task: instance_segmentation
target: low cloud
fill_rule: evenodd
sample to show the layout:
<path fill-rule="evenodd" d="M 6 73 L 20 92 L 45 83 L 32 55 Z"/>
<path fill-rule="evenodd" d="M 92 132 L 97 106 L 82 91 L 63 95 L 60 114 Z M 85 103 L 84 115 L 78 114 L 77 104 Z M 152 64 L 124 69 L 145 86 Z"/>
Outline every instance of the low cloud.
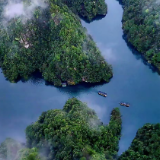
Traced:
<path fill-rule="evenodd" d="M 82 102 L 87 103 L 87 106 L 95 111 L 98 117 L 98 118 L 102 120 L 106 115 L 107 110 L 107 106 L 103 106 L 99 104 L 96 104 L 97 102 L 93 100 L 94 99 L 88 97 L 88 99 L 86 99 L 86 95 L 82 95 L 81 98 L 79 98 Z M 92 101 L 89 100 L 92 99 Z"/>
<path fill-rule="evenodd" d="M 117 45 L 113 43 L 114 44 L 108 44 L 104 46 L 105 45 L 101 43 L 97 43 L 98 48 L 100 49 L 101 53 L 105 60 L 109 61 L 110 62 L 117 60 L 116 59 L 116 54 L 115 56 L 114 51 L 113 48 Z"/>
<path fill-rule="evenodd" d="M 21 3 L 8 2 L 10 3 L 8 5 L 4 7 L 4 18 L 11 19 L 18 16 L 25 15 L 25 12 L 24 5 Z"/>
<path fill-rule="evenodd" d="M 42 7 L 40 8 L 44 9 L 48 6 L 47 5 L 44 0 L 31 0 L 29 4 L 27 6 L 22 0 L 16 1 L 18 0 L 8 0 L 7 6 L 6 4 L 3 8 L 2 14 L 3 20 L 2 20 L 4 25 L 7 25 L 7 22 L 14 18 L 20 17 L 22 22 L 25 23 L 27 20 L 32 18 L 35 10 L 38 7 Z"/>

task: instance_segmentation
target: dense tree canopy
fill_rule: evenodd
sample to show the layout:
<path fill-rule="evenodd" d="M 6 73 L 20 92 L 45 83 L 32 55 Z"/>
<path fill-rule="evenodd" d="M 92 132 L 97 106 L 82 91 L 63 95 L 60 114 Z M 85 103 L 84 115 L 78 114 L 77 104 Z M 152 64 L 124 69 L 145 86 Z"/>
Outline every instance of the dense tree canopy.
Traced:
<path fill-rule="evenodd" d="M 106 5 L 105 0 L 60 0 L 64 3 L 75 13 L 79 15 L 79 16 L 84 18 L 88 21 L 94 20 L 92 19 L 97 18 L 95 17 L 99 15 L 103 16 L 107 14 L 107 3 Z"/>
<path fill-rule="evenodd" d="M 132 143 L 129 149 L 120 156 L 118 160 L 159 160 L 160 158 L 160 124 L 156 124 L 152 125 L 150 124 L 146 124 L 140 129 L 138 131 L 136 135 L 136 136 L 132 142 Z"/>
<path fill-rule="evenodd" d="M 27 144 L 23 145 L 16 141 L 10 138 L 8 138 L 0 144 L 0 160 L 63 160 L 117 160 L 158 160 L 160 156 L 160 124 L 145 124 L 142 128 L 138 130 L 136 136 L 132 142 L 128 150 L 124 152 L 121 156 L 117 156 L 118 147 L 118 143 L 121 135 L 121 128 L 122 122 L 120 112 L 118 108 L 112 109 L 110 121 L 108 125 L 104 125 L 98 118 L 96 114 L 92 109 L 88 108 L 86 103 L 83 103 L 76 98 L 72 98 L 67 101 L 62 110 L 58 109 L 50 110 L 42 113 L 38 120 L 30 125 L 26 128 L 26 132 Z"/>
<path fill-rule="evenodd" d="M 52 0 L 47 8 L 43 9 L 40 7 L 36 7 L 33 17 L 24 22 L 24 16 L 13 18 L 7 23 L 7 27 L 4 28 L 3 23 L 0 23 L 0 65 L 2 68 L 3 72 L 7 79 L 13 82 L 20 78 L 26 79 L 27 80 L 32 73 L 38 70 L 41 72 L 45 80 L 55 84 L 55 86 L 61 86 L 61 82 L 66 82 L 70 85 L 74 85 L 80 82 L 84 81 L 94 83 L 102 81 L 109 82 L 109 80 L 112 76 L 111 66 L 106 63 L 105 59 L 101 56 L 100 52 L 93 41 L 91 37 L 86 34 L 86 30 L 82 27 L 81 23 L 75 14 L 73 14 L 67 6 L 55 0 Z M 1 22 L 3 18 L 1 14 Z M 29 2 L 26 6 L 31 4 Z"/>
<path fill-rule="evenodd" d="M 76 159 L 85 160 L 89 159 L 92 160 L 103 159 L 101 160 L 108 159 L 112 159 L 116 157 L 118 149 L 118 143 L 120 138 L 121 128 L 121 118 L 120 113 L 118 108 L 114 109 L 111 114 L 111 117 L 109 125 L 103 125 L 98 118 L 93 110 L 89 109 L 86 104 L 83 103 L 75 98 L 73 98 L 68 100 L 62 110 L 54 109 L 56 110 L 51 110 L 42 113 L 37 122 L 27 127 L 26 131 L 26 135 L 28 147 L 36 147 L 44 151 L 47 156 L 47 160 L 72 160 Z"/>
<path fill-rule="evenodd" d="M 123 26 L 124 32 L 127 36 L 128 41 L 140 52 L 143 54 L 146 59 L 160 70 L 160 15 L 159 13 L 160 9 L 160 5 L 159 1 L 155 0 L 122 0 L 124 7 L 123 22 Z"/>
<path fill-rule="evenodd" d="M 42 155 L 40 154 L 36 148 L 30 148 L 32 149 L 26 148 L 19 150 L 17 158 L 14 160 L 46 160 L 46 158 Z"/>

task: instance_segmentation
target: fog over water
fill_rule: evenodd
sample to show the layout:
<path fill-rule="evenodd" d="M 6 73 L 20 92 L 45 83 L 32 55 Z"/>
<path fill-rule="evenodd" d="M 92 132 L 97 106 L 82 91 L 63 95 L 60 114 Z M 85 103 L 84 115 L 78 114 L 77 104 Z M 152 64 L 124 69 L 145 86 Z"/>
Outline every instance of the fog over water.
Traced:
<path fill-rule="evenodd" d="M 119 107 L 122 115 L 123 128 L 122 129 L 122 137 L 119 144 L 120 148 L 119 153 L 121 153 L 129 147 L 138 129 L 146 123 L 160 123 L 160 106 L 159 108 L 160 100 L 159 96 L 160 94 L 160 76 L 144 63 L 140 55 L 133 52 L 131 48 L 127 46 L 127 44 L 123 38 L 123 33 L 121 20 L 123 12 L 121 5 L 116 0 L 106 0 L 108 7 L 108 13 L 106 17 L 100 20 L 95 21 L 89 24 L 82 21 L 83 26 L 87 28 L 89 34 L 91 34 L 95 42 L 96 42 L 107 62 L 113 66 L 113 77 L 109 83 L 92 87 L 79 85 L 65 88 L 57 88 L 53 86 L 45 85 L 45 82 L 41 79 L 30 79 L 27 83 L 20 82 L 13 84 L 6 80 L 1 72 L 0 75 L 0 143 L 7 137 L 11 137 L 23 142 L 25 139 L 25 128 L 30 124 L 38 119 L 42 112 L 51 109 L 62 109 L 68 98 L 75 97 L 84 102 L 87 102 L 89 107 L 95 110 L 101 120 L 106 124 L 109 122 L 111 110 L 115 107 Z M 118 105 L 119 101 L 125 101 L 130 103 L 132 107 L 126 108 Z M 99 90 L 108 93 L 108 98 L 101 97 L 97 93 Z"/>

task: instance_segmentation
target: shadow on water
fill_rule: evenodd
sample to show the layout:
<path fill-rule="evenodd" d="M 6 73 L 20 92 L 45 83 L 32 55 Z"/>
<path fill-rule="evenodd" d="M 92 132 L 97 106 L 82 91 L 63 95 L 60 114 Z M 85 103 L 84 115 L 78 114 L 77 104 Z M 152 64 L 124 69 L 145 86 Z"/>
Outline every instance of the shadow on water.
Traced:
<path fill-rule="evenodd" d="M 136 50 L 136 48 L 127 40 L 127 36 L 124 34 L 123 33 L 122 37 L 125 41 L 129 49 L 135 56 L 137 60 L 141 60 L 143 63 L 145 65 L 149 67 L 149 69 L 151 69 L 153 73 L 157 72 L 160 76 L 160 73 L 157 68 L 153 65 L 149 63 L 148 62 L 142 54 Z"/>
<path fill-rule="evenodd" d="M 30 78 L 29 81 L 35 85 L 41 84 L 45 82 L 44 81 L 42 74 L 38 71 L 37 71 L 33 73 Z"/>
<path fill-rule="evenodd" d="M 15 82 L 12 82 L 7 78 L 4 76 L 5 78 L 5 80 L 11 83 L 17 83 L 21 81 L 21 82 L 25 83 L 30 82 L 36 85 L 44 83 L 44 80 L 41 73 L 38 71 L 36 71 L 30 75 L 27 79 L 25 79 L 21 77 L 19 77 L 15 80 L 13 81 Z M 2 70 L 2 68 L 0 68 L 1 73 L 3 73 L 3 76 L 4 74 Z"/>
<path fill-rule="evenodd" d="M 96 92 L 98 92 L 95 88 L 95 90 L 93 88 L 104 85 L 105 83 L 106 85 L 106 82 L 92 83 L 90 83 L 82 82 L 76 85 L 64 87 L 59 87 L 52 85 L 54 84 L 44 80 L 42 74 L 38 71 L 37 71 L 33 73 L 29 80 L 31 83 L 36 84 L 45 83 L 46 86 L 55 87 L 61 91 L 67 93 L 69 92 L 74 94 L 75 93 L 84 92 L 82 91 L 86 92 L 87 90 L 89 91 L 91 89 L 95 91 Z"/>
<path fill-rule="evenodd" d="M 122 0 L 115 0 L 120 3 L 119 4 L 123 6 L 123 4 Z"/>
<path fill-rule="evenodd" d="M 97 93 L 99 91 L 95 88 L 101 86 L 107 83 L 107 82 L 92 83 L 82 82 L 76 85 L 64 87 L 59 87 L 52 85 L 54 84 L 47 81 L 45 81 L 42 75 L 42 73 L 37 70 L 33 73 L 31 75 L 28 79 L 25 80 L 25 79 L 19 77 L 18 80 L 15 81 L 15 83 L 17 83 L 21 81 L 21 82 L 25 83 L 29 82 L 35 85 L 45 84 L 46 86 L 55 87 L 60 91 L 66 93 L 70 92 L 71 93 L 73 94 L 83 92 L 87 93 L 86 92 L 91 90 L 92 90 L 92 91 Z M 8 79 L 5 80 L 9 81 Z"/>
<path fill-rule="evenodd" d="M 80 17 L 79 15 L 80 19 L 89 24 L 93 22 L 93 21 L 97 21 L 102 19 L 107 15 L 97 15 L 97 16 L 90 21 L 89 21 L 85 18 L 81 16 Z"/>
<path fill-rule="evenodd" d="M 92 91 L 97 93 L 98 91 L 96 88 L 96 87 L 101 86 L 107 83 L 103 82 L 95 83 L 88 83 L 82 82 L 74 86 L 61 87 L 57 87 L 52 84 L 48 82 L 46 82 L 44 83 L 48 86 L 52 86 L 57 88 L 60 92 L 69 93 L 69 92 L 73 94 L 77 93 L 84 92 L 86 93 L 91 91 L 92 89 Z"/>
<path fill-rule="evenodd" d="M 38 85 L 44 83 L 44 80 L 42 75 L 41 72 L 37 71 L 34 72 L 26 79 L 19 77 L 17 81 L 14 83 L 18 83 L 20 81 L 24 83 L 30 82 L 34 84 L 34 85 Z"/>

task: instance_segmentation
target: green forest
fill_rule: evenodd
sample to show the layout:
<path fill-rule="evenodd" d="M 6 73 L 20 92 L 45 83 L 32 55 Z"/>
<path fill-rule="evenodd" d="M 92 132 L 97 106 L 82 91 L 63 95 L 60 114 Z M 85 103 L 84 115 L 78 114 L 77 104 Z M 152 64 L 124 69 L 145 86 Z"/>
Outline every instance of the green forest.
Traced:
<path fill-rule="evenodd" d="M 26 144 L 22 144 L 8 137 L 0 146 L 0 159 L 7 160 L 28 160 L 157 160 L 160 156 L 160 124 L 146 124 L 138 130 L 136 135 L 134 139 L 131 144 L 130 148 L 118 157 L 117 153 L 119 149 L 119 142 L 121 135 L 122 125 L 122 121 L 120 112 L 119 108 L 115 108 L 112 110 L 109 124 L 104 125 L 97 116 L 94 110 L 90 109 L 87 104 L 82 102 L 75 98 L 68 99 L 62 110 L 58 109 L 50 110 L 43 112 L 35 123 L 33 123 L 26 128 Z"/>
<path fill-rule="evenodd" d="M 61 82 L 67 82 L 68 85 L 75 85 L 81 82 L 95 83 L 103 81 L 105 82 L 109 82 L 109 80 L 112 76 L 112 69 L 110 65 L 108 65 L 106 61 L 102 56 L 91 36 L 87 34 L 86 29 L 82 27 L 80 20 L 77 15 L 72 12 L 65 4 L 59 1 L 53 0 L 46 0 L 47 5 L 49 6 L 44 9 L 40 7 L 36 8 L 32 18 L 28 19 L 25 23 L 23 21 L 24 17 L 19 17 L 13 18 L 7 22 L 7 27 L 4 27 L 3 23 L 0 23 L 0 65 L 6 78 L 11 82 L 15 82 L 20 79 L 28 80 L 33 73 L 37 71 L 41 72 L 45 80 L 52 83 L 56 86 L 61 86 Z M 26 7 L 31 5 L 30 4 L 29 0 L 24 0 Z M 0 11 L 0 20 L 3 21 L 2 8 Z M 1 7 L 5 5 L 6 1 L 2 0 L 1 3 Z M 97 2 L 99 2 L 101 7 L 101 0 Z M 93 17 L 93 15 L 88 15 L 89 17 Z M 95 12 L 98 14 L 98 11 Z M 87 12 L 84 14 L 88 14 Z"/>
<path fill-rule="evenodd" d="M 17 160 L 101 160 L 108 159 L 113 160 L 117 157 L 118 147 L 118 143 L 120 138 L 121 130 L 121 126 L 122 122 L 120 112 L 118 108 L 112 109 L 110 121 L 108 125 L 104 125 L 97 116 L 94 110 L 90 109 L 87 104 L 82 102 L 75 98 L 70 98 L 65 104 L 62 110 L 58 109 L 50 110 L 42 113 L 38 120 L 34 123 L 30 125 L 26 129 L 26 143 L 25 147 L 21 144 L 9 138 L 4 141 L 0 146 L 0 159 L 2 158 L 5 160 L 10 160 L 9 157 L 13 157 Z"/>
<path fill-rule="evenodd" d="M 123 25 L 124 33 L 127 37 L 127 40 L 144 56 L 147 61 L 153 65 L 159 70 L 160 70 L 160 41 L 159 37 L 160 33 L 160 22 L 159 20 L 160 16 L 159 12 L 160 8 L 160 3 L 159 3 L 155 0 L 122 0 L 124 10 L 123 17 L 123 21 L 122 19 Z"/>
<path fill-rule="evenodd" d="M 95 83 L 103 81 L 108 82 L 113 75 L 111 65 L 108 64 L 101 54 L 91 36 L 87 34 L 87 30 L 81 25 L 80 17 L 85 19 L 90 22 L 99 15 L 107 15 L 107 6 L 104 0 L 43 0 L 48 6 L 45 8 L 37 7 L 34 12 L 32 18 L 21 16 L 10 19 L 4 26 L 3 8 L 8 2 L 4 0 L 0 0 L 0 66 L 6 78 L 11 82 L 16 82 L 20 79 L 24 80 L 28 80 L 33 73 L 37 71 L 41 73 L 45 81 L 52 83 L 56 86 L 61 86 L 62 82 L 67 82 L 68 85 L 75 85 L 81 82 Z M 138 130 L 129 148 L 118 157 L 119 141 L 121 137 L 122 123 L 122 117 L 119 108 L 115 108 L 111 111 L 109 124 L 103 124 L 94 110 L 89 108 L 86 103 L 82 102 L 76 98 L 69 98 L 62 109 L 54 109 L 43 112 L 36 121 L 28 126 L 25 131 L 26 137 L 26 144 L 21 143 L 11 138 L 8 138 L 0 144 L 0 160 L 160 160 L 160 124 L 146 124 Z M 155 66 L 160 70 L 160 45 L 159 41 L 160 27 L 159 16 L 160 4 L 155 0 L 122 0 L 124 10 L 123 19 L 123 29 L 128 41 L 145 57 L 147 61 Z M 22 0 L 26 7 L 31 6 L 31 0 Z M 24 17 L 26 20 L 24 23 Z"/>
<path fill-rule="evenodd" d="M 90 22 L 97 16 L 105 16 L 107 13 L 107 3 L 106 5 L 105 0 L 86 0 L 88 1 L 84 0 L 61 0 L 61 2 L 62 2 L 68 6 L 73 12 L 81 17 L 82 17 L 86 20 Z"/>
<path fill-rule="evenodd" d="M 160 124 L 146 124 L 140 129 L 139 129 L 136 135 L 136 136 L 132 142 L 132 143 L 129 149 L 121 155 L 118 159 L 119 160 L 159 160 L 160 158 Z"/>

